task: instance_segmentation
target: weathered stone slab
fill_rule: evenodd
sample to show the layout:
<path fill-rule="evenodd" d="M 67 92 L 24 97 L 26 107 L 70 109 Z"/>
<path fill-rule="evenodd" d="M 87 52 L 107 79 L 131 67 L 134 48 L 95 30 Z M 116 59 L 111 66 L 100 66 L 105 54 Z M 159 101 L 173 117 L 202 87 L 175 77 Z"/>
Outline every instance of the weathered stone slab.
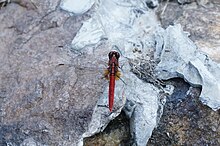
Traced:
<path fill-rule="evenodd" d="M 201 98 L 202 102 L 210 107 L 214 110 L 218 110 L 220 107 L 220 87 L 219 82 L 220 76 L 219 71 L 220 73 L 220 65 L 209 58 L 206 54 L 202 53 L 192 41 L 188 38 L 187 33 L 183 32 L 183 31 L 180 25 L 176 25 L 174 26 L 169 26 L 166 30 L 160 29 L 157 34 L 158 43 L 156 48 L 160 48 L 161 52 L 156 54 L 160 54 L 160 62 L 156 68 L 158 77 L 162 79 L 168 79 L 177 77 L 181 77 L 194 86 L 202 86 Z M 162 51 L 161 49 L 162 46 Z"/>

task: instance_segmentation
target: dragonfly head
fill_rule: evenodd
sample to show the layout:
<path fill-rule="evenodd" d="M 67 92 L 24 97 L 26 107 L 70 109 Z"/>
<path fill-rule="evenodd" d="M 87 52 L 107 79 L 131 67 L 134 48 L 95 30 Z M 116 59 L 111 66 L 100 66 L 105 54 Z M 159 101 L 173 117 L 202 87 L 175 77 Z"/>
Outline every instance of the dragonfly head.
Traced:
<path fill-rule="evenodd" d="M 114 50 L 112 51 L 108 54 L 110 60 L 112 57 L 116 57 L 117 61 L 119 59 L 120 55 L 117 51 Z"/>

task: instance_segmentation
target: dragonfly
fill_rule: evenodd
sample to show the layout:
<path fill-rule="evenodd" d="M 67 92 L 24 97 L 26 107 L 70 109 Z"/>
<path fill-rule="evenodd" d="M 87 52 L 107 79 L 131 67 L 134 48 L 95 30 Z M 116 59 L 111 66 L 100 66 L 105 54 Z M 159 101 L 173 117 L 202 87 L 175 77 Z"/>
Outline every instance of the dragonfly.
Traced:
<path fill-rule="evenodd" d="M 105 71 L 104 74 L 105 78 L 109 80 L 109 93 L 108 97 L 109 103 L 109 108 L 110 112 L 112 112 L 114 101 L 114 96 L 115 84 L 115 80 L 121 79 L 120 78 L 121 74 L 119 70 L 119 59 L 120 55 L 117 51 L 113 50 L 114 51 L 110 51 L 108 55 L 109 58 L 108 67 Z"/>
<path fill-rule="evenodd" d="M 106 58 L 98 57 L 100 54 L 95 53 L 89 54 L 83 54 L 79 55 L 74 62 L 75 63 L 74 67 L 76 70 L 77 75 L 78 73 L 78 81 L 84 80 L 85 84 L 80 86 L 83 87 L 77 90 L 86 90 L 80 93 L 85 93 L 90 95 L 92 97 L 96 97 L 92 94 L 100 93 L 103 93 L 105 89 L 106 86 L 108 86 L 107 92 L 108 98 L 106 102 L 107 103 L 103 105 L 103 103 L 97 104 L 98 107 L 107 107 L 110 112 L 111 113 L 121 107 L 117 107 L 122 103 L 120 102 L 124 103 L 126 98 L 125 99 L 124 93 L 127 83 L 121 78 L 123 70 L 122 69 L 123 65 L 119 67 L 119 59 L 121 55 L 121 52 L 112 47 L 112 51 L 104 51 L 102 55 L 106 55 Z M 116 94 L 120 97 L 122 97 L 119 104 L 115 103 L 116 99 L 116 95 L 114 94 Z M 123 83 L 118 84 L 117 84 L 117 80 L 119 80 Z M 116 84 L 119 86 L 117 88 Z M 88 88 L 90 89 L 92 90 L 88 90 Z M 93 90 L 96 89 L 96 91 Z"/>

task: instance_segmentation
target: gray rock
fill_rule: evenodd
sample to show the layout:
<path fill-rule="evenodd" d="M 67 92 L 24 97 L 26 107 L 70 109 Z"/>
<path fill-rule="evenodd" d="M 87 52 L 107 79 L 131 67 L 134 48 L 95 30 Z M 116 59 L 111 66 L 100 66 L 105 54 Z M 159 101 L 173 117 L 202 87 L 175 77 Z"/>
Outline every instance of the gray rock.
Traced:
<path fill-rule="evenodd" d="M 96 0 L 80 0 L 82 1 L 74 0 L 62 0 L 60 6 L 62 9 L 72 13 L 80 15 L 81 14 L 85 13 L 87 11 L 94 5 L 95 1 Z"/>
<path fill-rule="evenodd" d="M 160 4 L 160 6 L 158 9 L 158 13 L 160 14 L 160 18 L 162 25 L 163 28 L 167 28 L 169 25 L 180 24 L 182 24 L 181 25 L 185 31 L 189 32 L 190 34 L 189 38 L 197 45 L 199 50 L 206 53 L 211 59 L 217 62 L 220 62 L 220 59 L 218 54 L 220 53 L 219 44 L 220 44 L 219 37 L 219 30 L 218 32 L 219 25 L 218 18 L 220 17 L 220 13 L 219 0 L 197 0 L 197 4 L 196 2 L 182 6 L 176 3 L 172 2 L 167 3 L 167 7 L 165 2 Z"/>
<path fill-rule="evenodd" d="M 158 0 L 145 0 L 145 2 L 149 8 L 154 8 L 158 6 L 159 4 Z"/>
<path fill-rule="evenodd" d="M 198 47 L 198 49 L 207 54 L 213 61 L 220 62 L 220 59 L 218 54 L 220 53 L 220 44 L 219 25 L 218 19 L 220 16 L 220 9 L 219 4 L 220 4 L 218 0 L 213 0 L 207 3 L 202 3 L 202 0 L 201 1 L 203 7 L 199 6 L 193 6 L 189 5 L 188 7 L 183 7 L 182 11 L 182 15 L 176 20 L 176 23 L 180 23 L 183 26 L 184 30 L 188 31 L 191 35 L 190 34 L 190 39 L 192 39 Z"/>
<path fill-rule="evenodd" d="M 67 13 L 58 9 L 59 0 L 53 1 L 49 0 L 36 2 L 36 9 L 29 9 L 20 4 L 11 3 L 1 10 L 0 21 L 1 19 L 0 32 L 0 64 L 1 68 L 0 73 L 0 145 L 56 145 L 73 146 L 82 144 L 82 138 L 87 137 L 104 130 L 108 123 L 118 115 L 123 109 L 130 119 L 131 132 L 136 144 L 141 146 L 146 144 L 151 134 L 153 129 L 157 124 L 159 120 L 166 100 L 160 97 L 160 90 L 152 85 L 141 80 L 131 73 L 128 63 L 131 59 L 143 58 L 149 61 L 154 50 L 155 36 L 154 38 L 155 28 L 159 25 L 155 13 L 147 8 L 145 1 L 103 1 L 98 10 L 99 14 L 93 14 L 91 19 L 89 15 L 75 16 L 71 16 Z M 194 86 L 200 85 L 204 86 L 201 99 L 210 106 L 217 109 L 219 106 L 219 98 L 209 99 L 207 95 L 213 96 L 208 87 L 218 87 L 213 80 L 218 78 L 218 71 L 219 65 L 213 62 L 206 56 L 197 52 L 195 45 L 188 39 L 178 27 L 170 28 L 165 31 L 160 28 L 156 37 L 157 42 L 155 55 L 157 60 L 160 61 L 157 69 L 161 71 L 161 78 L 183 77 Z M 108 95 L 107 85 L 107 81 L 102 79 L 102 73 L 98 70 L 106 68 L 106 64 L 102 63 L 108 60 L 107 55 L 114 45 L 118 46 L 118 51 L 122 53 L 120 63 L 123 67 L 123 74 L 122 78 L 126 84 L 120 81 L 116 84 L 114 112 L 110 114 L 107 107 L 102 107 L 108 105 L 107 99 Z M 116 13 L 113 7 L 117 9 L 120 13 Z M 79 32 L 83 20 L 85 22 Z M 168 63 L 171 61 L 175 62 L 175 65 Z M 70 49 L 71 40 L 73 50 Z M 217 93 L 219 89 L 212 93 Z"/>
<path fill-rule="evenodd" d="M 84 22 L 82 28 L 78 32 L 72 42 L 72 48 L 75 50 L 81 50 L 86 47 L 97 46 L 101 42 L 107 40 L 113 45 L 118 45 L 120 48 L 125 47 L 125 41 L 127 45 L 135 44 L 138 40 L 138 36 L 142 38 L 145 33 L 150 33 L 152 28 L 158 25 L 156 18 L 156 16 L 153 11 L 148 11 L 147 7 L 143 1 L 121 1 L 123 0 L 117 1 L 111 1 L 103 0 L 105 1 L 100 1 L 99 6 L 91 18 Z M 144 48 L 143 46 L 142 44 L 142 48 Z M 128 55 L 130 54 L 125 54 Z"/>
<path fill-rule="evenodd" d="M 200 5 L 205 7 L 210 1 L 211 0 L 196 0 L 196 2 Z"/>
<path fill-rule="evenodd" d="M 43 145 L 37 142 L 32 138 L 27 138 L 29 139 L 26 139 L 22 142 L 20 146 L 45 146 L 47 145 Z"/>
<path fill-rule="evenodd" d="M 0 145 L 18 145 L 33 142 L 25 139 L 34 138 L 35 144 L 50 145 L 76 145 L 79 136 L 83 134 L 90 120 L 92 107 L 95 106 L 96 95 L 92 93 L 90 95 L 94 98 L 90 98 L 85 92 L 87 89 L 81 86 L 83 81 L 79 82 L 80 78 L 85 78 L 87 84 L 86 87 L 90 86 L 95 82 L 82 75 L 78 75 L 79 71 L 76 69 L 77 61 L 73 59 L 78 55 L 71 52 L 66 44 L 70 43 L 75 34 L 69 31 L 71 29 L 78 30 L 84 17 L 79 18 L 76 20 L 72 20 L 73 24 L 66 23 L 70 15 L 57 9 L 58 1 L 46 1 L 36 1 L 37 9 L 30 10 L 14 3 L 8 4 L 5 8 L 1 9 L 0 21 L 2 22 L 0 26 L 0 67 L 1 65 L 0 75 Z"/>
<path fill-rule="evenodd" d="M 202 53 L 198 50 L 196 46 L 188 37 L 186 33 L 182 31 L 181 25 L 169 26 L 164 32 L 161 28 L 158 34 L 164 37 L 158 37 L 158 45 L 161 46 L 160 42 L 164 42 L 163 49 L 161 53 L 159 65 L 156 68 L 157 72 L 157 76 L 161 79 L 168 79 L 176 77 L 181 77 L 194 86 L 202 86 L 201 101 L 206 104 L 214 110 L 218 110 L 220 107 L 220 88 L 218 79 L 220 78 L 220 73 L 219 75 L 220 68 L 219 64 L 214 62 L 206 55 Z M 165 40 L 162 41 L 160 40 L 161 38 Z"/>
<path fill-rule="evenodd" d="M 178 3 L 183 4 L 188 4 L 194 2 L 196 0 L 178 0 Z"/>

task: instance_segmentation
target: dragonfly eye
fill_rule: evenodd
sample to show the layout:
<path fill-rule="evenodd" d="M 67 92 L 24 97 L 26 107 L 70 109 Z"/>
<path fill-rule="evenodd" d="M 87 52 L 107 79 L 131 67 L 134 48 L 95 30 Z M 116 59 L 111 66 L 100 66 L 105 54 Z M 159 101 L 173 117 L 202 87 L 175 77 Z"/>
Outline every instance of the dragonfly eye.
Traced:
<path fill-rule="evenodd" d="M 108 55 L 109 57 L 110 60 L 112 58 L 113 54 L 111 51 Z"/>
<path fill-rule="evenodd" d="M 117 52 L 115 52 L 115 56 L 117 59 L 118 60 L 120 56 L 121 55 Z"/>

